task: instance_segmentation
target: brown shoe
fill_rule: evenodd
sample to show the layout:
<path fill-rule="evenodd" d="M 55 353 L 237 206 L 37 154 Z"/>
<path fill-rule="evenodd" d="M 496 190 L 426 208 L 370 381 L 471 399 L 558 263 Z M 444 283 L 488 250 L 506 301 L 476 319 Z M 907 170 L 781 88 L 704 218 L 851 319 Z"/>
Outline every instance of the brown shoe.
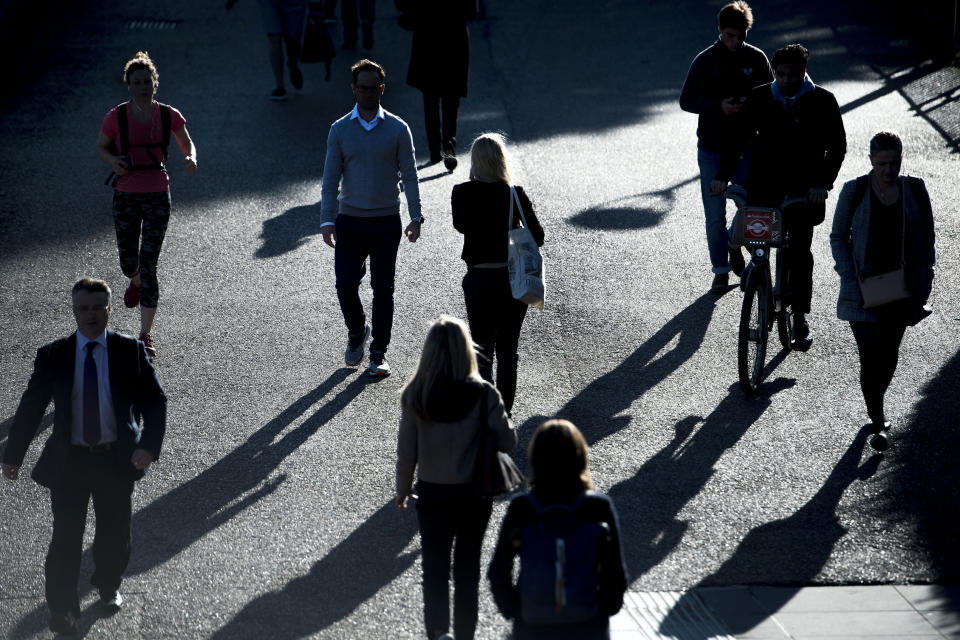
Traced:
<path fill-rule="evenodd" d="M 727 291 L 729 283 L 729 273 L 715 274 L 710 290 L 711 292 L 717 294 L 722 294 Z"/>

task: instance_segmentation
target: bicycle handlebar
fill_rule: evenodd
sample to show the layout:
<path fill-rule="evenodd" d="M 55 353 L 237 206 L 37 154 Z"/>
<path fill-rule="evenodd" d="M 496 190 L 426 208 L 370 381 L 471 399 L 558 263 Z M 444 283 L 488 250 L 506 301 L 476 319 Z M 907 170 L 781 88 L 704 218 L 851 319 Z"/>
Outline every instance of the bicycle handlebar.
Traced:
<path fill-rule="evenodd" d="M 725 198 L 732 200 L 736 205 L 738 209 L 746 206 L 747 192 L 743 186 L 736 184 L 730 184 L 726 189 L 724 193 Z M 779 208 L 781 212 L 793 204 L 810 202 L 807 195 L 797 195 L 787 194 Z"/>

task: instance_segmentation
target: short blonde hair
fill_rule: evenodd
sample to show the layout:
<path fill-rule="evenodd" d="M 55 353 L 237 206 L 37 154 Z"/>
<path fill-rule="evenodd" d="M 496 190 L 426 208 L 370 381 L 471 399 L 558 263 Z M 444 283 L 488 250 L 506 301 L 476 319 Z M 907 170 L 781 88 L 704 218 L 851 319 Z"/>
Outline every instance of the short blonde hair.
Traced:
<path fill-rule="evenodd" d="M 471 145 L 471 161 L 470 178 L 490 182 L 500 181 L 510 184 L 511 180 L 508 166 L 505 137 L 498 133 L 485 133 L 478 136 Z"/>
<path fill-rule="evenodd" d="M 460 319 L 442 314 L 438 319 L 433 322 L 427 334 L 417 368 L 411 378 L 401 391 L 401 405 L 411 410 L 420 418 L 430 419 L 425 409 L 430 392 L 437 385 L 444 382 L 483 381 L 478 372 L 473 342 L 466 324 Z"/>

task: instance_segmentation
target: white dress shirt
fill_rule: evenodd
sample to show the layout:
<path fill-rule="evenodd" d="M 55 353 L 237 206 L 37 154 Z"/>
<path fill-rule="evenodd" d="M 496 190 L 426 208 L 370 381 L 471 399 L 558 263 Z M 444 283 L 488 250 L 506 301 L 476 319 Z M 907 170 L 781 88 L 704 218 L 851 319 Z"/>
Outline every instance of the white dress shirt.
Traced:
<path fill-rule="evenodd" d="M 358 119 L 361 125 L 366 131 L 370 131 L 376 127 L 379 122 L 385 119 L 385 115 L 382 106 L 379 106 L 376 116 L 373 120 L 369 122 L 362 117 L 359 112 L 359 108 L 356 103 L 350 115 L 350 120 Z"/>
<path fill-rule="evenodd" d="M 86 344 L 94 342 L 99 346 L 93 347 L 93 358 L 97 368 L 101 438 L 100 443 L 114 442 L 117 438 L 117 424 L 114 412 L 109 377 L 109 367 L 106 330 L 95 340 L 91 341 L 77 331 L 76 336 L 76 354 L 73 385 L 71 398 L 72 404 L 72 440 L 74 444 L 86 445 L 84 437 L 84 415 L 83 408 L 84 386 L 84 367 L 87 354 Z"/>

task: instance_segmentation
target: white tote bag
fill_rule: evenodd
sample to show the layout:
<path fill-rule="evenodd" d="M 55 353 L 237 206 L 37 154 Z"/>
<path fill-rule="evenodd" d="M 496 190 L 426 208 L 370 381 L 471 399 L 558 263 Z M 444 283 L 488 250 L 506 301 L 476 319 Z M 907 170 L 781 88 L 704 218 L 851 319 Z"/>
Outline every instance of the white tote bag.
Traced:
<path fill-rule="evenodd" d="M 543 309 L 545 289 L 542 258 L 536 242 L 528 228 L 518 196 L 513 186 L 509 186 L 511 195 L 508 228 L 508 254 L 507 263 L 513 297 L 539 309 Z M 519 213 L 522 227 L 514 229 L 514 202 Z"/>

